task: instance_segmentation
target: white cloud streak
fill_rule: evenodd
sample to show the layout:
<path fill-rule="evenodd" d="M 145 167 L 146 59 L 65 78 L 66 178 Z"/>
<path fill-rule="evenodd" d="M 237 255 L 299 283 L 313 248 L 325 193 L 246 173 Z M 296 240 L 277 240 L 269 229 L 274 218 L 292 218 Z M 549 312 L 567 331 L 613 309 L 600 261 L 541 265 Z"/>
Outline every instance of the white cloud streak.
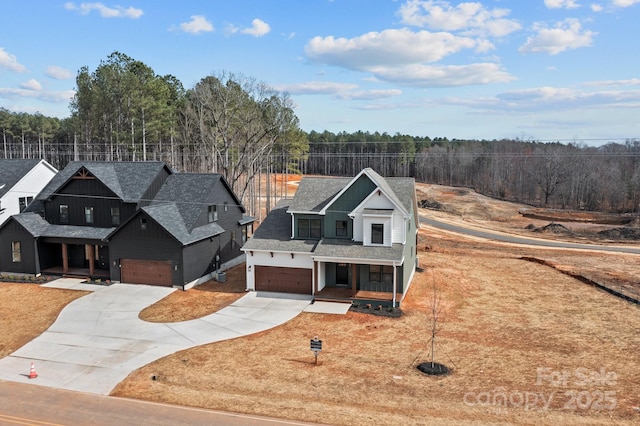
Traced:
<path fill-rule="evenodd" d="M 87 15 L 95 10 L 104 18 L 119 18 L 138 19 L 144 14 L 143 10 L 132 7 L 128 7 L 126 8 L 121 6 L 109 7 L 100 2 L 88 3 L 81 3 L 78 5 L 72 2 L 67 2 L 65 5 L 65 9 L 72 11 L 76 11 L 83 15 Z"/>
<path fill-rule="evenodd" d="M 58 66 L 49 66 L 46 70 L 46 75 L 54 79 L 58 80 L 62 80 L 69 79 L 73 77 L 73 73 L 69 70 Z"/>
<path fill-rule="evenodd" d="M 544 2 L 546 7 L 552 9 L 558 9 L 562 8 L 567 9 L 574 9 L 580 7 L 580 5 L 574 0 L 545 0 Z"/>

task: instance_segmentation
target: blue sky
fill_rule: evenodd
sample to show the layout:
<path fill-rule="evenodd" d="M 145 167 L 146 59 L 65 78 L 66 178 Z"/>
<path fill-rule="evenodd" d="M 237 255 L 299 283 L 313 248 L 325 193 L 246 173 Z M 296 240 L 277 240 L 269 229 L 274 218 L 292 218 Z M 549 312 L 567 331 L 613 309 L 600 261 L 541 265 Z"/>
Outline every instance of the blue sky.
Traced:
<path fill-rule="evenodd" d="M 50 0 L 10 0 L 0 4 L 0 108 L 67 118 L 78 69 L 86 65 L 92 71 L 115 50 L 148 64 L 158 75 L 173 74 L 188 88 L 206 76 L 223 72 L 240 73 L 291 94 L 303 130 L 394 132 L 431 137 L 579 141 L 592 145 L 640 137 L 640 33 L 640 0 L 485 0 L 477 2 L 426 0 L 214 0 L 207 1 L 125 0 L 80 3 Z"/>

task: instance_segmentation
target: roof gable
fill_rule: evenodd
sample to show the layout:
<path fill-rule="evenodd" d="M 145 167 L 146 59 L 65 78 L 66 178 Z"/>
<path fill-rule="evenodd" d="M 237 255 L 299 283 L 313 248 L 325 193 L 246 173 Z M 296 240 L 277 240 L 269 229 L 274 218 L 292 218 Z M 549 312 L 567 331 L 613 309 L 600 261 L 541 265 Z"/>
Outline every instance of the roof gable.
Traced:
<path fill-rule="evenodd" d="M 46 163 L 44 160 L 36 159 L 0 159 L 0 198 L 8 192 L 22 179 L 41 162 Z"/>
<path fill-rule="evenodd" d="M 165 163 L 161 162 L 70 162 L 63 170 L 58 173 L 39 195 L 38 199 L 44 200 L 61 190 L 71 180 L 75 178 L 88 178 L 93 177 L 102 183 L 119 198 L 126 202 L 139 202 L 158 174 L 164 169 L 171 173 L 171 171 Z"/>
<path fill-rule="evenodd" d="M 370 168 L 365 168 L 357 175 L 331 200 L 327 203 L 320 213 L 324 214 L 329 208 L 333 204 L 342 197 L 345 192 L 359 181 L 365 175 L 375 186 L 380 191 L 400 210 L 406 215 L 409 216 L 410 212 L 400 200 L 387 181 L 387 180 Z M 375 191 L 368 193 L 361 201 L 360 205 L 374 193 Z"/>

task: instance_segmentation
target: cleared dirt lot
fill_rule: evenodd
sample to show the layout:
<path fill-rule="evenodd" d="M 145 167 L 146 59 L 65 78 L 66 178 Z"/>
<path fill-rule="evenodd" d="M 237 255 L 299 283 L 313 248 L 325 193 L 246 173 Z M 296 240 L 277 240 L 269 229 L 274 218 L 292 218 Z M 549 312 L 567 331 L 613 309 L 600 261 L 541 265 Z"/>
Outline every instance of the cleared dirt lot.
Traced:
<path fill-rule="evenodd" d="M 399 424 L 638 424 L 640 414 L 635 408 L 640 406 L 640 335 L 640 308 L 546 266 L 521 259 L 526 256 L 552 261 L 579 271 L 591 270 L 629 283 L 638 279 L 638 256 L 520 248 L 425 228 L 420 231 L 420 259 L 424 272 L 417 273 L 402 307 L 404 314 L 399 320 L 352 312 L 342 316 L 304 313 L 280 327 L 248 337 L 198 347 L 161 359 L 133 373 L 114 390 L 114 395 L 210 408 L 340 425 Z M 194 297 L 178 291 L 145 312 L 149 320 L 174 321 L 204 314 L 222 307 L 243 284 L 243 266 L 229 273 L 226 284 L 209 283 Z M 522 232 L 516 205 L 479 198 L 472 202 L 466 194 L 459 206 L 465 213 L 423 210 L 421 214 L 436 215 L 478 226 Z M 430 357 L 428 310 L 434 284 L 443 304 L 436 344 L 436 360 L 454 369 L 450 377 L 426 377 L 414 367 Z M 309 347 L 309 339 L 317 335 L 325 342 L 317 366 Z M 22 300 L 18 294 L 0 294 L 0 300 Z M 452 188 L 438 191 L 456 193 Z M 450 203 L 455 197 L 441 200 Z"/>
<path fill-rule="evenodd" d="M 579 269 L 605 267 L 622 279 L 637 278 L 637 255 L 600 255 L 564 251 L 524 249 L 470 239 L 427 228 L 420 231 L 421 264 L 425 271 L 417 274 L 403 306 L 404 316 L 397 320 L 352 312 L 339 316 L 304 313 L 285 325 L 260 334 L 192 349 L 166 358 L 135 372 L 114 391 L 114 395 L 340 425 L 462 423 L 573 424 L 636 423 L 640 416 L 633 408 L 640 405 L 640 355 L 636 352 L 640 344 L 640 308 L 594 288 L 549 267 L 520 259 L 527 256 L 548 259 Z M 436 346 L 436 360 L 455 369 L 451 376 L 438 378 L 426 377 L 414 367 L 429 358 L 429 299 L 435 285 L 444 305 Z M 463 220 L 479 224 L 485 221 L 496 222 L 520 229 L 509 221 L 514 205 L 491 202 L 483 199 L 477 208 L 468 207 Z M 309 339 L 317 335 L 325 341 L 317 366 L 309 349 Z M 447 213 L 450 218 L 461 217 L 455 212 Z M 500 216 L 504 222 L 486 219 Z"/>

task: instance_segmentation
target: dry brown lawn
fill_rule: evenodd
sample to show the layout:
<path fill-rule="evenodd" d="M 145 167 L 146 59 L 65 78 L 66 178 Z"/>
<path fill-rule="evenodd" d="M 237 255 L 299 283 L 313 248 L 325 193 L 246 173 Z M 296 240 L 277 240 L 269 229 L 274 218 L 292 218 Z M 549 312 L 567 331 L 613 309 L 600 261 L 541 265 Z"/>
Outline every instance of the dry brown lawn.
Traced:
<path fill-rule="evenodd" d="M 7 356 L 46 330 L 55 320 L 62 309 L 70 302 L 88 293 L 89 292 L 47 288 L 34 284 L 0 283 L 0 358 Z"/>
<path fill-rule="evenodd" d="M 404 316 L 397 320 L 350 312 L 343 316 L 304 313 L 288 323 L 271 330 L 243 338 L 197 347 L 156 361 L 133 373 L 114 390 L 113 395 L 239 412 L 340 425 L 389 424 L 485 423 L 526 424 L 634 424 L 640 416 L 633 408 L 640 405 L 640 363 L 639 308 L 542 265 L 519 259 L 523 256 L 548 256 L 555 252 L 509 248 L 502 246 L 463 240 L 425 228 L 429 249 L 420 255 L 424 272 L 417 274 L 403 306 Z M 455 369 L 449 377 L 426 377 L 415 366 L 429 359 L 429 301 L 434 283 L 444 306 L 436 342 L 436 360 Z M 316 335 L 323 339 L 324 347 L 317 366 L 309 349 L 309 339 Z M 608 383 L 584 383 L 584 373 L 592 374 L 608 373 Z M 548 378 L 565 373 L 565 383 L 555 383 Z M 501 394 L 507 395 L 507 402 L 502 404 Z"/>
<path fill-rule="evenodd" d="M 217 311 L 234 302 L 245 294 L 246 282 L 246 276 L 245 265 L 243 264 L 226 271 L 227 281 L 223 283 L 215 281 L 209 281 L 187 291 L 175 291 L 155 304 L 143 309 L 139 315 L 140 319 L 151 322 L 176 322 L 197 319 Z"/>
<path fill-rule="evenodd" d="M 521 259 L 530 256 L 568 270 L 627 283 L 637 282 L 639 256 L 525 248 L 467 238 L 426 227 L 420 231 L 420 260 L 425 272 L 417 273 L 402 307 L 404 314 L 399 320 L 352 312 L 345 315 L 303 313 L 285 325 L 254 335 L 185 350 L 152 363 L 131 374 L 114 390 L 113 395 L 215 409 L 338 425 L 401 424 L 509 424 L 554 425 L 637 424 L 640 419 L 640 307 L 614 297 L 550 267 Z M 145 312 L 145 319 L 177 321 L 210 314 L 241 294 L 228 289 L 244 290 L 243 266 L 222 285 L 214 283 L 184 292 L 175 292 Z M 511 204 L 465 199 L 460 208 L 465 212 L 436 212 L 444 218 L 510 231 L 521 226 Z M 430 359 L 429 306 L 434 285 L 442 302 L 434 359 L 454 369 L 447 377 L 425 377 L 415 366 Z M 309 339 L 317 335 L 325 342 L 317 366 L 309 347 Z M 0 293 L 0 299 L 25 297 Z"/>

